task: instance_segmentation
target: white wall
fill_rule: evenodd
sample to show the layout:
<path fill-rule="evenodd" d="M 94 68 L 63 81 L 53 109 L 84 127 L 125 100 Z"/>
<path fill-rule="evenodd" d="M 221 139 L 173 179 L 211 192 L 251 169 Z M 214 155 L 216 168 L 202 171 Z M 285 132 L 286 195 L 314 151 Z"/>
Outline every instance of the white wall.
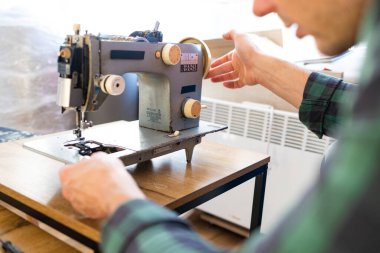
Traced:
<path fill-rule="evenodd" d="M 83 29 L 95 34 L 100 33 L 126 35 L 136 30 L 142 30 L 153 29 L 155 22 L 160 21 L 165 41 L 177 41 L 185 37 L 191 36 L 203 39 L 219 37 L 225 32 L 232 28 L 244 31 L 263 30 L 279 26 L 280 22 L 275 14 L 259 20 L 252 15 L 252 0 L 194 0 L 190 1 L 172 0 L 141 0 L 137 1 L 119 0 L 95 1 L 80 0 L 52 1 L 38 0 L 31 1 L 27 0 L 0 0 L 0 11 L 9 11 L 26 14 L 14 25 L 37 25 L 62 35 L 72 33 L 72 25 L 79 22 Z"/>

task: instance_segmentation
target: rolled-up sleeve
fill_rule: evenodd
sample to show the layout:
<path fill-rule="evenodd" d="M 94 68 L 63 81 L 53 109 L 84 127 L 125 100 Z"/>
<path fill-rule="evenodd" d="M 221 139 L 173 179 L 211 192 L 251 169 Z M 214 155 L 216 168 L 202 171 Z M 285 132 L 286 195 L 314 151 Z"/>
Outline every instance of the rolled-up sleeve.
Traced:
<path fill-rule="evenodd" d="M 136 253 L 143 252 L 219 252 L 219 250 L 200 238 L 183 219 L 179 218 L 177 214 L 150 201 L 146 200 L 133 200 L 121 205 L 106 223 L 102 232 L 102 242 L 101 247 L 103 253 L 132 252 Z"/>
<path fill-rule="evenodd" d="M 347 83 L 339 79 L 315 72 L 313 72 L 310 76 L 306 84 L 301 104 L 299 110 L 299 119 L 308 129 L 316 134 L 320 139 L 324 135 L 332 137 L 337 137 L 337 130 L 345 119 L 347 101 L 353 98 L 353 91 L 356 85 Z"/>

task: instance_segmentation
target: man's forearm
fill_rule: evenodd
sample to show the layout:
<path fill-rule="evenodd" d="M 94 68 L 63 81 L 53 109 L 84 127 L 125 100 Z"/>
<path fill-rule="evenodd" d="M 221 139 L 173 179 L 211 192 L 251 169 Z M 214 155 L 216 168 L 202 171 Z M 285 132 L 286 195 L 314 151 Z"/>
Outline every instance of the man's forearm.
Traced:
<path fill-rule="evenodd" d="M 261 74 L 260 84 L 262 85 L 280 97 L 287 101 L 298 109 L 301 103 L 303 96 L 303 92 L 307 81 L 311 73 L 310 71 L 301 68 L 293 64 L 283 60 L 266 55 L 262 55 L 263 59 L 260 61 L 260 65 L 257 67 Z"/>

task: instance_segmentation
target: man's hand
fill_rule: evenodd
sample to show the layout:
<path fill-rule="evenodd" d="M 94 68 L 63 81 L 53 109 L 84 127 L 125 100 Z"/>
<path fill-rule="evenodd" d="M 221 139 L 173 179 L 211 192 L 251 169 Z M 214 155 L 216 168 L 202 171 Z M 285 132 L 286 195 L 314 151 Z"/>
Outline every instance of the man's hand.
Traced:
<path fill-rule="evenodd" d="M 258 71 L 256 62 L 259 62 L 260 55 L 255 44 L 250 35 L 237 32 L 233 30 L 223 35 L 223 38 L 227 40 L 233 40 L 235 46 L 234 50 L 217 59 L 213 62 L 206 78 L 211 78 L 211 82 L 223 82 L 224 86 L 228 88 L 240 88 L 246 85 L 254 85 L 259 83 L 258 76 L 256 73 Z"/>
<path fill-rule="evenodd" d="M 233 30 L 223 35 L 224 39 L 234 41 L 235 49 L 215 60 L 212 64 L 207 76 L 212 82 L 223 82 L 223 85 L 228 88 L 241 88 L 247 85 L 254 85 L 259 84 L 271 91 L 297 108 L 300 106 L 303 96 L 304 89 L 311 72 L 279 58 L 271 56 L 263 52 L 256 44 L 257 41 L 254 36 L 237 32 Z"/>
<path fill-rule="evenodd" d="M 89 159 L 84 159 L 77 163 L 63 167 L 59 174 L 61 182 L 63 195 L 77 211 L 87 217 L 96 219 L 109 217 L 123 202 L 138 198 L 146 198 L 128 172 L 125 169 L 122 163 L 119 159 L 113 158 L 103 153 L 96 153 Z"/>

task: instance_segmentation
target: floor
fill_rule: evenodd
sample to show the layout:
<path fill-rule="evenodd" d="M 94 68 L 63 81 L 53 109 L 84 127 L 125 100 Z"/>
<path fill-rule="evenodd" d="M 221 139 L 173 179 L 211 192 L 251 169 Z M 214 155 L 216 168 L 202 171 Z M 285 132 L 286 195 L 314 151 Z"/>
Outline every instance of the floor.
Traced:
<path fill-rule="evenodd" d="M 193 228 L 200 236 L 214 245 L 221 248 L 226 249 L 237 249 L 243 243 L 246 238 L 242 236 L 220 227 L 221 226 L 214 225 L 206 221 L 201 218 L 202 212 L 197 210 L 190 211 L 185 219 L 189 221 Z"/>

